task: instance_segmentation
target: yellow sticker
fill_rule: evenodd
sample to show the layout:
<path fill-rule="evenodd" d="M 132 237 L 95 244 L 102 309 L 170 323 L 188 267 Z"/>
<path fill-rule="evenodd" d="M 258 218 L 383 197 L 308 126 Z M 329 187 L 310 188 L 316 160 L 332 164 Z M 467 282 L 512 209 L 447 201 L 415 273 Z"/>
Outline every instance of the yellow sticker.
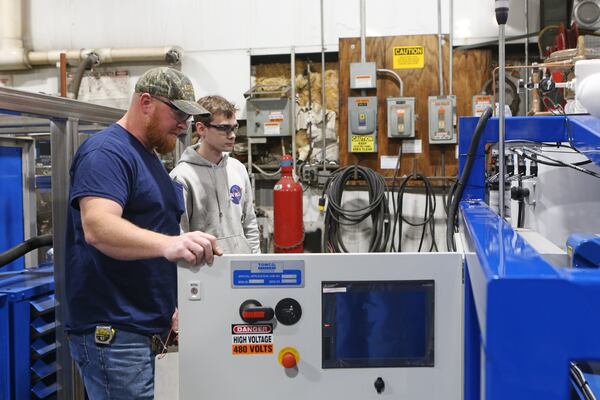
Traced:
<path fill-rule="evenodd" d="M 401 46 L 399 47 L 393 47 L 393 69 L 409 69 L 424 68 L 424 46 Z"/>
<path fill-rule="evenodd" d="M 373 135 L 352 135 L 351 148 L 351 152 L 375 152 L 375 143 Z"/>

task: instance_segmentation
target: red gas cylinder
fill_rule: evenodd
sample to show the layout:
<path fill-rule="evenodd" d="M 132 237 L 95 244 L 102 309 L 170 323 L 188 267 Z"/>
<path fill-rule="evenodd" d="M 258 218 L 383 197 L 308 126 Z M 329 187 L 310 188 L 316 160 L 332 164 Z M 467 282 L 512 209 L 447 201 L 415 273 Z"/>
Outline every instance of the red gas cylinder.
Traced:
<path fill-rule="evenodd" d="M 292 157 L 289 155 L 283 155 L 280 162 L 282 178 L 275 184 L 273 193 L 274 199 L 274 244 L 276 253 L 302 253 L 304 250 L 303 206 L 302 201 L 303 190 L 301 185 L 295 181 L 292 175 L 293 168 Z"/>

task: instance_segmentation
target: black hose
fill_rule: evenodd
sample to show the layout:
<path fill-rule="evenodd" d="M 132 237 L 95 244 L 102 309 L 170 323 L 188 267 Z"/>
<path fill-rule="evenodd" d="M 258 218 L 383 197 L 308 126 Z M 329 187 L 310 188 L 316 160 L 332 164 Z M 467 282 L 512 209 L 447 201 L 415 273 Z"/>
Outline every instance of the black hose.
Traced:
<path fill-rule="evenodd" d="M 479 119 L 473 134 L 467 156 L 467 161 L 460 177 L 457 181 L 450 200 L 449 201 L 450 206 L 448 213 L 446 229 L 446 238 L 448 251 L 455 251 L 456 249 L 453 235 L 455 230 L 458 207 L 460 201 L 466 184 L 470 175 L 474 161 L 476 152 L 484 129 L 493 112 L 491 107 L 488 107 L 484 112 Z"/>
<path fill-rule="evenodd" d="M 46 234 L 29 239 L 0 254 L 0 267 L 2 267 L 24 255 L 31 251 L 42 247 L 49 246 L 53 244 L 53 236 L 50 234 Z"/>
<path fill-rule="evenodd" d="M 72 91 L 74 99 L 78 99 L 79 91 L 80 91 L 80 87 L 85 71 L 91 68 L 99 63 L 99 58 L 97 54 L 91 51 L 87 56 L 85 60 L 80 63 L 77 69 L 72 82 L 72 87 L 73 87 Z"/>

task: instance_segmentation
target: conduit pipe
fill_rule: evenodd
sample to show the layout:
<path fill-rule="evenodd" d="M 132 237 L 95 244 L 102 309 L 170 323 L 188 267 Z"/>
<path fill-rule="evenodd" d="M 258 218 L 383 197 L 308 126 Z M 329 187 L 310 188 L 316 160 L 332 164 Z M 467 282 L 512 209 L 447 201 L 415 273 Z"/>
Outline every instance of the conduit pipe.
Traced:
<path fill-rule="evenodd" d="M 454 19 L 454 1 L 450 0 L 449 7 L 449 79 L 448 94 L 451 95 L 453 94 L 453 41 Z"/>
<path fill-rule="evenodd" d="M 326 148 L 327 144 L 326 139 L 327 114 L 326 103 L 326 75 L 325 52 L 324 21 L 324 1 L 320 0 L 320 13 L 321 43 L 321 49 L 322 77 L 321 75 L 322 105 L 321 109 L 322 111 L 322 154 L 322 168 L 325 173 L 326 170 Z"/>
<path fill-rule="evenodd" d="M 360 0 L 360 57 L 361 63 L 366 63 L 366 0 Z"/>
<path fill-rule="evenodd" d="M 442 43 L 443 39 L 442 30 L 442 20 L 441 22 L 442 14 L 442 7 L 441 0 L 437 0 L 438 20 L 438 69 L 439 91 L 439 95 L 444 97 L 444 89 L 443 70 L 443 66 Z"/>

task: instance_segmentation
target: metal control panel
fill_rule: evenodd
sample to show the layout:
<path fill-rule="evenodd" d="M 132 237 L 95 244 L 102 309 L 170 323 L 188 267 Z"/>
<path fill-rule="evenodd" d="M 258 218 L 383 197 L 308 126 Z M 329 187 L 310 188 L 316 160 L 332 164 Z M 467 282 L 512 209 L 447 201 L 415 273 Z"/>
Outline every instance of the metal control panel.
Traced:
<path fill-rule="evenodd" d="M 348 127 L 349 131 L 348 138 L 348 151 L 354 153 L 372 153 L 377 152 L 377 97 L 372 97 L 363 96 L 361 97 L 348 97 Z"/>
<path fill-rule="evenodd" d="M 399 97 L 397 98 L 387 98 L 387 108 L 388 138 L 415 138 L 415 98 L 411 97 Z"/>
<path fill-rule="evenodd" d="M 429 144 L 453 144 L 457 143 L 457 137 L 455 129 L 456 111 L 456 98 L 453 94 L 449 96 L 430 96 L 428 101 L 429 119 Z"/>
<path fill-rule="evenodd" d="M 344 399 L 357 400 L 390 398 L 444 400 L 462 399 L 462 261 L 459 253 L 424 254 L 271 254 L 217 257 L 212 266 L 178 267 L 179 341 L 180 400 L 254 398 L 266 400 Z"/>
<path fill-rule="evenodd" d="M 290 114 L 290 86 L 257 85 L 253 87 L 244 94 L 246 101 L 247 137 L 278 137 L 291 135 Z"/>

